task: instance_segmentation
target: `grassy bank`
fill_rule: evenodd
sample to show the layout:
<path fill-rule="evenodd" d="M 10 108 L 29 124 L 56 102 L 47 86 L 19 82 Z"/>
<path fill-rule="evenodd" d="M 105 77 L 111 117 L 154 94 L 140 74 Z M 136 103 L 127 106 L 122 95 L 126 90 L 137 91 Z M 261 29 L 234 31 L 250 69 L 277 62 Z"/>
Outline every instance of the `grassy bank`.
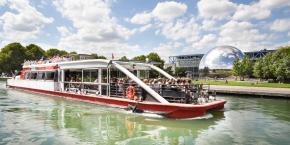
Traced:
<path fill-rule="evenodd" d="M 290 88 L 290 84 L 271 83 L 263 82 L 257 82 L 241 81 L 230 81 L 226 82 L 225 80 L 200 80 L 196 81 L 192 81 L 195 83 L 201 83 L 213 85 L 217 85 L 234 86 L 238 86 L 255 87 L 263 87 L 280 88 Z"/>

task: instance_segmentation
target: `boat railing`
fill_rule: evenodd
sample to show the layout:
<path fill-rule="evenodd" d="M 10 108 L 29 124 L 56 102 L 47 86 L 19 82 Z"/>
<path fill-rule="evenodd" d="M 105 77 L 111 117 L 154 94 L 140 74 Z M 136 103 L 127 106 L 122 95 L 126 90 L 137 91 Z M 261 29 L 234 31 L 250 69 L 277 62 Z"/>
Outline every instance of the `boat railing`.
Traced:
<path fill-rule="evenodd" d="M 172 103 L 177 103 L 196 104 L 200 104 L 199 99 L 204 99 L 206 103 L 209 99 L 209 92 L 210 86 L 207 84 L 192 84 L 188 85 L 158 84 L 146 84 L 150 87 L 157 93 L 169 102 Z M 116 82 L 106 83 L 84 82 L 63 82 L 64 84 L 64 90 L 68 92 L 72 92 L 82 94 L 86 94 L 103 95 L 112 97 L 123 98 L 127 98 L 126 95 L 126 90 L 130 84 L 128 83 L 118 83 Z M 137 96 L 143 100 L 150 98 L 148 93 L 141 87 L 135 83 L 132 84 L 135 88 L 136 92 L 136 96 Z"/>
<path fill-rule="evenodd" d="M 167 85 L 161 84 L 157 85 L 151 84 L 146 84 L 150 87 L 160 95 L 168 101 L 172 103 L 198 103 L 197 99 L 202 98 L 206 100 L 210 99 L 209 98 L 209 85 L 207 84 L 201 84 L 181 85 Z M 126 98 L 126 89 L 128 88 L 129 84 L 130 83 L 110 83 L 110 95 L 111 97 L 115 97 Z M 134 88 L 135 87 L 136 91 L 136 95 L 144 100 L 144 98 L 148 98 L 149 94 L 144 91 L 141 87 L 136 84 L 133 83 Z"/>
<path fill-rule="evenodd" d="M 112 82 L 114 83 L 110 83 L 110 96 L 113 97 L 126 98 L 126 89 L 129 87 L 130 83 L 116 83 Z M 136 96 L 144 97 L 142 95 L 142 87 L 138 86 L 136 83 L 132 83 L 135 88 Z"/>
<path fill-rule="evenodd" d="M 103 95 L 107 95 L 108 93 L 108 88 L 109 84 L 108 83 L 104 83 L 86 82 L 63 82 L 64 86 L 64 91 L 76 93 L 83 94 L 88 94 Z"/>

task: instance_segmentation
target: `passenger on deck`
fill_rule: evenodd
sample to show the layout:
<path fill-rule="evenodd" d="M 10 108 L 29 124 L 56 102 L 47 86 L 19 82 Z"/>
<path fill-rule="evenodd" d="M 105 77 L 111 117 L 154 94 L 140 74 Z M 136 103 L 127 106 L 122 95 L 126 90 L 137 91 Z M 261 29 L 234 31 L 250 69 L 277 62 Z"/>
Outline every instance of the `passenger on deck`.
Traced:
<path fill-rule="evenodd" d="M 132 81 L 129 85 L 129 86 L 126 90 L 126 94 L 128 98 L 128 99 L 133 100 L 135 99 L 136 93 L 135 86 L 134 88 Z"/>
<path fill-rule="evenodd" d="M 118 85 L 117 83 L 118 88 L 118 92 L 122 94 L 122 96 L 125 96 L 124 85 L 124 83 L 122 79 L 118 80 Z"/>

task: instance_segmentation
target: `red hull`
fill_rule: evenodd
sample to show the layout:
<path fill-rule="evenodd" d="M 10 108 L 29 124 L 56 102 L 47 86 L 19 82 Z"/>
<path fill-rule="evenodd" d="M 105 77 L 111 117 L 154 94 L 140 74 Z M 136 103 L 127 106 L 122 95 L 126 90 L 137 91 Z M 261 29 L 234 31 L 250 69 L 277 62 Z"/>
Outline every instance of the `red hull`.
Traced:
<path fill-rule="evenodd" d="M 179 118 L 177 119 L 186 118 L 191 118 L 201 116 L 205 114 L 208 110 L 214 110 L 223 109 L 226 102 L 225 100 L 219 100 L 213 102 L 202 105 L 181 104 L 173 103 L 165 104 L 150 102 L 140 102 L 137 104 L 137 108 L 140 109 L 147 111 L 151 111 L 153 112 L 160 113 L 166 117 L 171 118 Z M 80 94 L 76 94 L 64 92 L 52 91 L 43 90 L 28 88 L 13 86 L 8 86 L 10 87 L 23 90 L 26 90 L 39 93 L 52 95 L 62 97 L 68 98 L 75 99 L 82 101 L 99 104 L 103 104 L 117 106 L 123 108 L 127 108 L 129 104 L 130 105 L 136 106 L 136 101 L 120 98 L 116 98 L 100 96 L 92 96 Z"/>

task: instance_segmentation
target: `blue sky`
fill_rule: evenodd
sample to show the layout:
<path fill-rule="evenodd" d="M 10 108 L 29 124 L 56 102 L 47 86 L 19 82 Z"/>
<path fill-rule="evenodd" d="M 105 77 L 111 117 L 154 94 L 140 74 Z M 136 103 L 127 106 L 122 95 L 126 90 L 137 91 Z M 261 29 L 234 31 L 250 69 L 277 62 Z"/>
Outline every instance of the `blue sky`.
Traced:
<path fill-rule="evenodd" d="M 11 42 L 20 42 L 25 45 L 32 43 L 38 44 L 45 49 L 52 48 L 57 48 L 80 53 L 97 53 L 101 55 L 109 56 L 113 53 L 118 58 L 124 55 L 131 57 L 152 52 L 157 52 L 166 60 L 168 56 L 181 54 L 204 53 L 215 46 L 224 45 L 232 45 L 244 51 L 250 51 L 264 49 L 274 49 L 280 46 L 290 45 L 290 0 L 258 0 L 254 1 L 246 0 L 204 0 L 166 1 L 144 0 L 72 0 L 0 0 L 0 48 Z"/>

